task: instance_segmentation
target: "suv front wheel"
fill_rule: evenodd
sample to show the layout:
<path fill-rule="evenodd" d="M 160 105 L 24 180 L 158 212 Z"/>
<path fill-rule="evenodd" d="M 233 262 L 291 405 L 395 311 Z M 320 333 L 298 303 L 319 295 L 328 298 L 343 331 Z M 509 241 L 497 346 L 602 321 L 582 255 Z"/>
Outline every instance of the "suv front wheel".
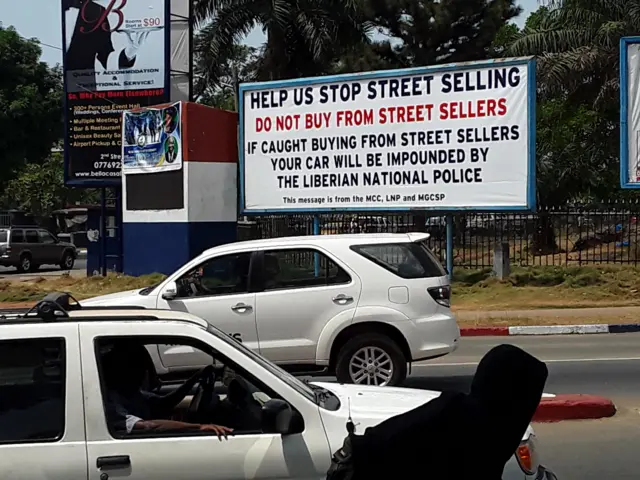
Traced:
<path fill-rule="evenodd" d="M 27 273 L 33 270 L 34 269 L 34 265 L 32 264 L 32 260 L 30 255 L 26 253 L 25 253 L 20 256 L 19 262 L 17 266 L 18 272 L 23 273 Z"/>
<path fill-rule="evenodd" d="M 71 252 L 67 251 L 64 255 L 62 259 L 60 264 L 60 268 L 64 270 L 72 270 L 74 266 L 75 260 L 74 256 Z"/>
<path fill-rule="evenodd" d="M 377 333 L 360 334 L 347 341 L 339 351 L 336 363 L 336 376 L 339 383 L 385 386 L 395 386 L 400 384 L 405 380 L 407 373 L 407 362 L 399 345 L 387 336 Z"/>

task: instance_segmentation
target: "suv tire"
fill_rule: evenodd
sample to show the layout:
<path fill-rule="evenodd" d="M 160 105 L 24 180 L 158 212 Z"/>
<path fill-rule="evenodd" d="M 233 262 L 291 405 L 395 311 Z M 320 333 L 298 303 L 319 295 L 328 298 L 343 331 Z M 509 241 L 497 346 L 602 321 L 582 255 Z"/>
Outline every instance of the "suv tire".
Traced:
<path fill-rule="evenodd" d="M 25 253 L 20 256 L 19 264 L 17 266 L 18 272 L 23 273 L 27 273 L 33 270 L 33 266 L 31 256 L 30 254 Z"/>
<path fill-rule="evenodd" d="M 64 270 L 72 270 L 74 266 L 75 262 L 75 258 L 71 252 L 65 252 L 63 256 L 60 264 L 60 268 Z"/>
<path fill-rule="evenodd" d="M 367 333 L 358 335 L 350 339 L 343 345 L 338 353 L 336 364 L 336 376 L 339 383 L 369 385 L 395 386 L 401 384 L 407 377 L 407 361 L 399 345 L 389 337 L 378 333 Z M 383 371 L 391 371 L 390 376 Z"/>

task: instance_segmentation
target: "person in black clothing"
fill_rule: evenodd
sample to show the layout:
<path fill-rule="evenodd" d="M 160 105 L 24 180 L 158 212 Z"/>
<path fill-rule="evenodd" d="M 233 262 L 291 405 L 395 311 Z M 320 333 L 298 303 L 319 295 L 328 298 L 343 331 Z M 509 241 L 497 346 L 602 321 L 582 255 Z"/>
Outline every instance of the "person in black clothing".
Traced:
<path fill-rule="evenodd" d="M 75 81 L 78 85 L 68 85 L 69 90 L 96 90 L 95 62 L 96 58 L 106 71 L 108 58 L 114 51 L 112 40 L 112 28 L 107 17 L 105 8 L 91 0 L 63 0 L 63 7 L 65 18 L 70 11 L 75 14 L 70 17 L 75 17 L 75 25 L 67 24 L 65 28 L 68 32 L 73 31 L 70 41 L 67 41 L 64 62 L 66 71 L 84 71 Z M 137 33 L 125 32 L 130 44 L 119 52 L 118 63 L 118 69 L 125 69 L 133 67 L 136 61 L 137 52 L 141 44 L 148 35 L 150 31 L 142 31 Z M 98 20 L 103 23 L 97 25 Z M 71 21 L 68 17 L 66 21 Z"/>
<path fill-rule="evenodd" d="M 366 429 L 364 434 L 351 436 L 350 443 L 353 479 L 381 480 L 390 478 L 407 479 L 418 478 L 448 480 L 462 480 L 476 478 L 487 480 L 500 480 L 507 461 L 515 453 L 540 401 L 548 373 L 546 365 L 517 347 L 510 345 L 501 345 L 488 352 L 479 364 L 468 395 L 461 393 L 444 393 L 438 398 L 408 412 L 391 418 L 376 426 Z"/>

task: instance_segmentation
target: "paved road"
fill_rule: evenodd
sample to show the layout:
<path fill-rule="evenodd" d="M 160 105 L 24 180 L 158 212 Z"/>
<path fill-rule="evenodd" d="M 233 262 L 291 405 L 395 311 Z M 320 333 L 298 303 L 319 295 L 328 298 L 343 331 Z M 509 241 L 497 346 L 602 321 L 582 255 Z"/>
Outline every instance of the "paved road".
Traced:
<path fill-rule="evenodd" d="M 491 347 L 501 343 L 509 343 L 517 345 L 548 363 L 550 374 L 546 388 L 548 393 L 586 393 L 607 396 L 616 401 L 637 398 L 640 406 L 640 333 L 636 334 L 602 335 L 586 335 L 531 337 L 463 337 L 460 348 L 454 354 L 429 362 L 424 362 L 413 367 L 411 376 L 407 381 L 407 386 L 440 390 L 466 390 L 479 360 Z"/>
<path fill-rule="evenodd" d="M 55 266 L 45 265 L 36 272 L 26 274 L 22 273 L 18 273 L 16 269 L 12 267 L 4 267 L 0 266 L 0 279 L 5 280 L 17 280 L 31 277 L 46 276 L 59 276 L 66 272 Z M 72 274 L 74 275 L 84 275 L 86 272 L 86 258 L 80 258 L 76 260 Z"/>
<path fill-rule="evenodd" d="M 562 422 L 554 424 L 536 424 L 535 429 L 540 441 L 542 459 L 558 474 L 559 480 L 615 480 L 640 478 L 640 458 L 638 454 L 640 447 L 640 334 L 622 334 L 618 335 L 592 335 L 529 337 L 464 337 L 458 351 L 447 357 L 415 365 L 405 386 L 438 390 L 467 390 L 476 366 L 482 355 L 492 347 L 501 343 L 510 343 L 518 345 L 548 363 L 550 373 L 546 390 L 550 393 L 587 393 L 607 396 L 615 402 L 619 411 L 615 417 L 603 420 Z"/>
<path fill-rule="evenodd" d="M 615 480 L 638 479 L 640 475 L 640 460 L 638 456 L 640 445 L 640 412 L 636 409 L 622 408 L 618 415 L 610 419 L 587 421 L 562 422 L 555 424 L 538 424 L 534 427 L 539 438 L 540 452 L 544 462 L 554 470 L 560 480 Z"/>
<path fill-rule="evenodd" d="M 547 363 L 550 373 L 546 387 L 547 393 L 584 393 L 606 396 L 616 401 L 637 401 L 640 407 L 640 333 L 626 334 L 499 337 L 462 337 L 459 349 L 454 353 L 442 358 L 414 365 L 405 386 L 426 389 L 467 391 L 477 364 L 483 355 L 493 346 L 503 343 L 511 343 L 519 346 Z M 330 377 L 325 377 L 316 380 L 332 381 L 336 379 Z"/>

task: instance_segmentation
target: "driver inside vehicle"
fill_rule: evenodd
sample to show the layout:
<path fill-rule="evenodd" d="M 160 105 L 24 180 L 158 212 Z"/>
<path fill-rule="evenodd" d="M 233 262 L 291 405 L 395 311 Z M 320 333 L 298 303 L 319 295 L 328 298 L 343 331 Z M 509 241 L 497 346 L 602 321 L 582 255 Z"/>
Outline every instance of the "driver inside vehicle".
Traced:
<path fill-rule="evenodd" d="M 116 431 L 129 434 L 140 431 L 155 432 L 190 431 L 213 432 L 221 439 L 231 433 L 233 429 L 215 424 L 190 423 L 167 419 L 171 417 L 171 412 L 191 391 L 196 384 L 211 378 L 213 367 L 209 366 L 194 375 L 172 392 L 162 396 L 146 390 L 144 386 L 147 373 L 148 355 L 143 345 L 131 343 L 124 343 L 116 345 L 102 357 L 101 363 L 106 391 L 106 408 L 108 425 Z"/>
<path fill-rule="evenodd" d="M 246 255 L 237 255 L 220 258 L 215 258 L 208 262 L 199 266 L 188 272 L 177 282 L 179 296 L 184 297 L 189 297 L 210 295 L 229 294 L 245 292 L 248 288 L 250 256 Z"/>

